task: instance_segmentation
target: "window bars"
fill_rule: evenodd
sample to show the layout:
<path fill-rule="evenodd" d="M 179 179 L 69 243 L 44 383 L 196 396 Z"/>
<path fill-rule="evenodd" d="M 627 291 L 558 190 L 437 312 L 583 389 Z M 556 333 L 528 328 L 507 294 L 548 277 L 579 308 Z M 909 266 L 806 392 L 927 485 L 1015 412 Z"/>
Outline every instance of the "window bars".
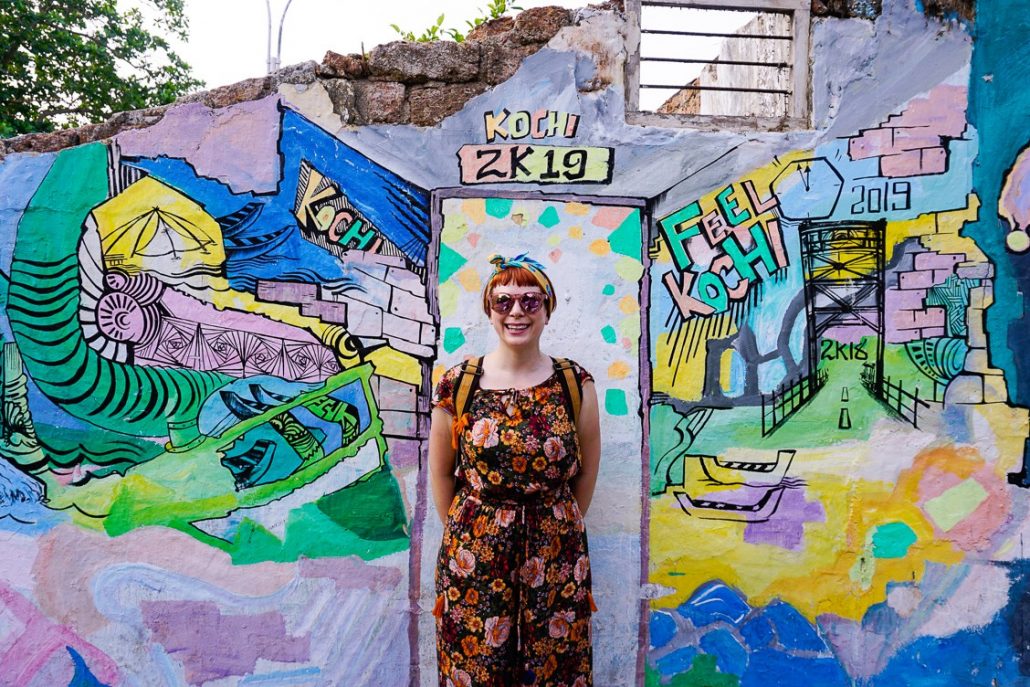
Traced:
<path fill-rule="evenodd" d="M 632 123 L 731 126 L 766 128 L 807 126 L 809 91 L 809 0 L 629 0 L 631 57 L 627 75 L 627 107 Z"/>

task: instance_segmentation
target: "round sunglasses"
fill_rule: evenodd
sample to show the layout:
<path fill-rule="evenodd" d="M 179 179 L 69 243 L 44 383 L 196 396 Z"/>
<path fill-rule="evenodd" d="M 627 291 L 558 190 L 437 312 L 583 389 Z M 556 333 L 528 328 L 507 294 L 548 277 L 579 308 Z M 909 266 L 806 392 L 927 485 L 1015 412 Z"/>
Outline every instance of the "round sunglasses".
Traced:
<path fill-rule="evenodd" d="M 541 293 L 527 293 L 516 297 L 510 294 L 502 293 L 500 294 L 492 294 L 490 300 L 491 309 L 498 314 L 506 315 L 511 311 L 516 301 L 520 304 L 522 311 L 527 314 L 532 314 L 538 311 L 547 301 L 546 295 Z"/>

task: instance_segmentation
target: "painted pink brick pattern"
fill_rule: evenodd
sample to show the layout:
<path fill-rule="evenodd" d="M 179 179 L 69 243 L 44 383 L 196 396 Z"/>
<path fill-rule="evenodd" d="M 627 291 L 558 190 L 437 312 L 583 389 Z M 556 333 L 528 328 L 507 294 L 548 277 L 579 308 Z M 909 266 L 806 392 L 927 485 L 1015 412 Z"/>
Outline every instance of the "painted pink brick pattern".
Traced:
<path fill-rule="evenodd" d="M 899 289 L 925 289 L 934 285 L 932 270 L 922 270 L 920 271 L 914 271 L 903 273 L 899 275 Z"/>
<path fill-rule="evenodd" d="M 967 257 L 963 254 L 944 254 L 933 252 L 925 252 L 914 255 L 914 266 L 916 270 L 947 270 L 951 271 L 957 264 L 965 261 Z"/>
<path fill-rule="evenodd" d="M 849 140 L 849 156 L 854 160 L 880 158 L 880 174 L 886 177 L 900 177 L 944 173 L 947 169 L 947 139 L 961 137 L 966 127 L 965 117 L 967 89 L 961 86 L 942 85 L 934 89 L 925 97 L 913 99 L 902 113 L 889 116 L 880 127 L 866 130 Z"/>
<path fill-rule="evenodd" d="M 888 312 L 899 310 L 915 310 L 923 308 L 926 295 L 926 289 L 911 289 L 907 290 L 895 289 L 887 289 L 885 292 L 885 307 Z"/>

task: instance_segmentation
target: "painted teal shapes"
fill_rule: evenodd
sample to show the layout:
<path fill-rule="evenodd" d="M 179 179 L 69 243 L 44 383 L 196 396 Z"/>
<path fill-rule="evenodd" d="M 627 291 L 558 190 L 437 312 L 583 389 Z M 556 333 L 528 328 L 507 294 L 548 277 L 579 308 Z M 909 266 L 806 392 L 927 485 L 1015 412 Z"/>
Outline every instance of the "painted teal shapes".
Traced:
<path fill-rule="evenodd" d="M 607 389 L 605 396 L 605 410 L 609 415 L 618 416 L 628 415 L 628 406 L 625 392 L 620 389 Z"/>
<path fill-rule="evenodd" d="M 466 340 L 464 334 L 460 328 L 454 327 L 450 327 L 445 330 L 443 340 L 443 348 L 448 353 L 452 353 L 465 344 Z"/>
<path fill-rule="evenodd" d="M 615 330 L 610 324 L 601 329 L 601 334 L 605 342 L 610 344 L 614 344 L 617 340 L 617 335 Z"/>
<path fill-rule="evenodd" d="M 485 200 L 485 213 L 496 218 L 505 218 L 510 212 L 514 201 L 506 199 L 489 198 Z"/>
<path fill-rule="evenodd" d="M 638 210 L 633 210 L 621 224 L 607 238 L 613 252 L 638 260 L 641 260 L 641 228 Z"/>
<path fill-rule="evenodd" d="M 872 537 L 873 553 L 874 557 L 886 559 L 895 558 L 903 558 L 907 553 L 909 547 L 917 541 L 917 537 L 913 530 L 904 522 L 892 522 L 880 526 L 875 529 Z"/>
<path fill-rule="evenodd" d="M 548 207 L 542 212 L 538 218 L 538 222 L 545 227 L 550 228 L 560 223 L 560 218 L 557 211 L 554 207 Z"/>
<path fill-rule="evenodd" d="M 442 243 L 440 247 L 439 270 L 439 275 L 440 283 L 444 283 L 467 262 L 466 258 L 446 245 Z"/>
<path fill-rule="evenodd" d="M 614 285 L 609 283 L 603 287 L 602 292 L 604 295 L 609 296 L 614 295 L 616 290 Z"/>

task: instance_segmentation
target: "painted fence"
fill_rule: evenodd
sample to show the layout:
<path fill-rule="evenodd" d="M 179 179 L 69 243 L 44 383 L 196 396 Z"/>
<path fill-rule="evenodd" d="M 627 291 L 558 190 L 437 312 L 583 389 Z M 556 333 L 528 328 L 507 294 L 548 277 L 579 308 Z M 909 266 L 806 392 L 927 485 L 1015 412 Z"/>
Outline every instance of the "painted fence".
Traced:
<path fill-rule="evenodd" d="M 1030 572 L 1021 546 L 1030 514 L 1025 465 L 1030 381 L 1024 333 L 1028 204 L 1026 20 L 1013 0 L 980 2 L 976 26 L 927 18 L 907 0 L 886 0 L 877 20 L 820 20 L 813 23 L 813 129 L 746 134 L 628 126 L 623 119 L 619 14 L 587 9 L 515 74 L 433 129 L 388 125 L 340 131 L 320 83 L 214 111 L 196 103 L 171 109 L 156 125 L 56 153 L 10 155 L 0 163 L 0 370 L 0 684 L 13 687 L 111 685 L 436 685 L 431 580 L 441 530 L 428 500 L 425 447 L 431 387 L 445 368 L 490 347 L 490 329 L 478 306 L 491 254 L 529 252 L 550 268 L 561 303 L 544 337 L 548 350 L 575 358 L 596 376 L 604 433 L 601 477 L 588 523 L 598 611 L 593 623 L 597 685 L 1017 685 L 1030 680 L 1027 627 Z"/>

